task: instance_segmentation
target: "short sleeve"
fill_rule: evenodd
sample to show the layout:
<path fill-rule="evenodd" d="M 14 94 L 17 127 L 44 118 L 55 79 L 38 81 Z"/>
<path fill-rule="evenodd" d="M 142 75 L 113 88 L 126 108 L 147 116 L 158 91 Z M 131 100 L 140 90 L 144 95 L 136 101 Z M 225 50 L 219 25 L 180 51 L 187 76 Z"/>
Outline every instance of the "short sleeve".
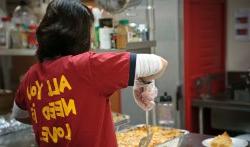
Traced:
<path fill-rule="evenodd" d="M 124 53 L 101 53 L 97 54 L 93 53 L 90 57 L 90 67 L 93 78 L 96 85 L 100 92 L 106 95 L 110 95 L 114 92 L 119 89 L 126 88 L 127 86 L 131 86 L 134 84 L 135 72 L 136 58 L 136 54 L 131 53 L 127 52 L 122 52 Z"/>
<path fill-rule="evenodd" d="M 25 83 L 23 79 L 19 86 L 16 92 L 15 97 L 15 102 L 17 106 L 23 110 L 27 110 L 25 99 L 26 99 L 26 91 L 25 86 L 24 82 Z"/>

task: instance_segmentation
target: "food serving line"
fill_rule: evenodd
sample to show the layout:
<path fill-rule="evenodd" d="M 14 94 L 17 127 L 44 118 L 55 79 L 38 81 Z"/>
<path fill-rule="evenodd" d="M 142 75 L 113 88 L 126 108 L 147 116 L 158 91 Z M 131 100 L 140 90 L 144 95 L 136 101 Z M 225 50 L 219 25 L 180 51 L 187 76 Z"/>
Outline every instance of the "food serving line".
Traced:
<path fill-rule="evenodd" d="M 1 142 L 0 146 L 3 147 L 36 147 L 35 137 L 33 133 L 31 128 L 29 128 L 27 129 L 13 133 L 6 135 L 0 137 L 0 142 Z M 184 136 L 182 141 L 180 145 L 182 147 L 202 147 L 202 141 L 207 138 L 209 138 L 212 136 L 198 134 L 190 133 L 185 136 Z"/>
<path fill-rule="evenodd" d="M 185 130 L 164 128 L 159 126 L 153 126 L 155 127 L 151 127 L 152 131 L 152 132 L 156 132 L 154 137 L 158 138 L 162 131 L 171 131 L 173 135 L 174 134 L 172 138 L 166 138 L 165 142 L 157 146 L 161 147 L 165 146 L 172 147 L 178 146 L 183 147 L 202 147 L 202 141 L 208 138 L 210 138 L 213 136 L 205 135 L 201 134 L 191 133 Z M 9 132 L 9 134 L 4 134 L 0 135 L 0 147 L 37 147 L 34 134 L 32 130 L 32 126 L 24 128 L 24 129 L 13 132 Z M 125 135 L 125 141 L 126 139 L 126 135 L 130 135 L 129 134 L 122 134 L 131 131 L 137 131 L 140 138 L 146 135 L 145 126 L 146 125 L 139 125 L 131 126 L 129 125 L 130 119 L 129 115 L 125 115 L 117 113 L 113 113 L 113 118 L 116 129 L 117 135 L 118 143 L 122 143 L 121 138 Z M 131 143 L 134 144 L 139 144 L 139 142 L 135 141 Z M 166 134 L 171 134 L 170 132 Z M 158 134 L 156 133 L 159 132 Z M 122 146 L 124 145 L 119 145 Z"/>

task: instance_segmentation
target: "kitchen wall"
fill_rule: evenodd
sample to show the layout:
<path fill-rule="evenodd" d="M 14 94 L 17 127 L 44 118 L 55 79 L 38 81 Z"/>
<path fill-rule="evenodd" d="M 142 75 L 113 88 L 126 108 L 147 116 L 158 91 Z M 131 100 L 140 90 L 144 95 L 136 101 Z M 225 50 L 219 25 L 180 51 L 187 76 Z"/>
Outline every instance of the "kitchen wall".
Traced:
<path fill-rule="evenodd" d="M 157 80 L 157 86 L 159 89 L 159 95 L 163 95 L 164 92 L 167 91 L 169 95 L 172 95 L 174 99 L 174 104 L 176 99 L 175 96 L 177 84 L 180 83 L 179 80 L 180 74 L 179 70 L 180 66 L 179 57 L 179 38 L 178 34 L 179 29 L 178 18 L 178 0 L 154 0 L 155 5 L 156 27 L 156 37 L 157 45 L 156 54 L 162 56 L 168 60 L 169 64 L 167 71 L 160 80 Z M 135 103 L 133 99 L 132 90 L 131 86 L 129 88 L 122 90 L 122 113 L 127 114 L 131 116 L 131 123 L 134 124 L 145 123 L 145 117 L 144 113 Z M 146 0 L 143 0 L 143 4 L 136 8 L 132 8 L 129 10 L 115 17 L 119 18 L 130 18 L 131 22 L 142 23 L 146 23 Z M 15 0 L 10 0 L 13 1 Z"/>
<path fill-rule="evenodd" d="M 156 54 L 161 56 L 168 60 L 169 64 L 167 71 L 160 80 L 157 80 L 157 86 L 159 89 L 159 95 L 163 95 L 166 90 L 170 96 L 171 94 L 174 98 L 174 104 L 176 99 L 175 96 L 177 84 L 179 83 L 179 79 L 180 75 L 179 68 L 180 64 L 179 59 L 179 40 L 178 31 L 179 27 L 178 20 L 178 0 L 154 0 L 155 5 L 156 27 L 156 37 L 157 45 Z M 136 124 L 145 122 L 145 115 L 138 107 L 134 102 L 131 88 L 128 88 L 122 91 L 122 112 L 131 116 L 131 124 Z M 117 17 L 125 17 L 132 16 L 128 18 L 135 22 L 142 23 L 146 23 L 145 10 L 145 4 L 134 10 L 128 11 Z"/>
<path fill-rule="evenodd" d="M 246 71 L 249 67 L 250 69 L 250 41 L 246 42 L 237 41 L 235 38 L 235 32 L 234 34 L 235 28 L 234 30 L 235 24 L 235 18 L 234 20 L 235 11 L 240 8 L 249 8 L 250 10 L 250 1 L 248 0 L 228 0 L 227 13 L 227 59 L 227 70 L 230 71 Z"/>
<path fill-rule="evenodd" d="M 5 0 L 0 0 L 0 8 L 1 10 L 0 11 L 5 11 L 4 12 L 6 11 L 6 4 Z M 0 12 L 0 13 L 1 13 L 2 12 Z"/>
<path fill-rule="evenodd" d="M 228 81 L 229 84 L 234 84 L 230 86 L 238 89 L 242 89 L 239 83 L 243 80 L 240 78 L 243 73 L 242 71 L 246 71 L 250 66 L 250 41 L 246 42 L 240 41 L 235 40 L 235 12 L 240 8 L 246 8 L 250 9 L 250 0 L 227 0 L 227 57 L 227 62 L 226 60 L 227 67 L 227 71 L 230 71 Z M 248 119 L 244 116 L 248 115 L 248 112 L 231 110 L 223 110 L 215 109 L 211 111 L 211 124 L 213 128 L 227 130 L 236 131 L 241 132 L 241 131 L 250 133 L 250 126 L 249 128 L 250 119 Z M 245 90 L 243 91 L 239 91 L 237 95 L 241 96 L 234 98 L 236 99 L 249 100 L 248 94 Z M 229 114 L 231 115 L 224 115 Z"/>

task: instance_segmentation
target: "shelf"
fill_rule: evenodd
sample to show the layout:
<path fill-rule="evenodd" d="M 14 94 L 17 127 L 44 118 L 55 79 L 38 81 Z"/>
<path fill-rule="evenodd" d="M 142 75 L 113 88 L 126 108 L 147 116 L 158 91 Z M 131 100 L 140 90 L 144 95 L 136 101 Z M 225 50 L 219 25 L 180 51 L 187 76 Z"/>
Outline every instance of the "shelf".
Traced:
<path fill-rule="evenodd" d="M 145 41 L 143 42 L 136 42 L 128 43 L 127 47 L 126 48 L 127 50 L 136 49 L 144 49 L 154 47 L 156 46 L 156 41 Z"/>
<path fill-rule="evenodd" d="M 124 49 L 99 49 L 93 50 L 91 51 L 100 52 L 119 52 L 126 51 L 137 52 L 141 53 L 145 51 L 145 50 L 152 49 L 150 48 L 156 46 L 156 41 L 146 41 L 144 42 L 138 42 L 128 43 L 127 47 Z M 8 49 L 0 48 L 0 56 L 35 56 L 36 49 Z M 149 52 L 147 51 L 146 51 L 147 53 Z"/>
<path fill-rule="evenodd" d="M 134 52 L 143 52 L 144 50 L 148 50 L 152 48 L 150 47 L 155 47 L 156 45 L 156 41 L 147 41 L 143 42 L 136 42 L 128 43 L 127 47 L 124 49 L 96 49 L 91 51 L 100 52 L 119 52 L 126 51 L 131 52 L 129 51 Z"/>
<path fill-rule="evenodd" d="M 6 49 L 0 48 L 0 55 L 5 56 L 35 56 L 36 49 Z"/>

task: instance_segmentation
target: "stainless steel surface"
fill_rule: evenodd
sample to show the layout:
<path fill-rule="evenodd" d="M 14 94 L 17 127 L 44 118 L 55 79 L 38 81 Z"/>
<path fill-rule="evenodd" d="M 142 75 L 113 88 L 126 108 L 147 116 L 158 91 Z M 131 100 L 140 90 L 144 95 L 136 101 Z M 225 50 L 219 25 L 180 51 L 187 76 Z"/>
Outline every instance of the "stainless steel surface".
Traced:
<path fill-rule="evenodd" d="M 9 116 L 4 116 L 6 117 L 0 117 L 0 136 L 4 136 L 4 135 L 13 133 L 18 132 L 25 129 L 30 128 L 31 128 L 31 126 L 26 124 L 21 123 L 18 121 L 17 121 Z"/>
<path fill-rule="evenodd" d="M 178 86 L 179 84 L 182 88 L 181 90 L 182 94 L 182 98 L 179 103 L 181 109 L 179 111 L 179 115 L 177 115 L 177 119 L 176 122 L 178 123 L 176 127 L 183 128 L 185 127 L 185 111 L 183 111 L 187 109 L 185 109 L 184 88 L 185 90 L 184 85 L 184 49 L 184 0 L 178 0 L 178 12 L 177 10 L 178 16 L 177 14 L 178 18 L 178 47 L 179 55 L 178 53 L 179 67 L 179 79 Z"/>
<path fill-rule="evenodd" d="M 203 107 L 199 107 L 199 132 L 200 134 L 204 134 L 203 120 Z"/>
<path fill-rule="evenodd" d="M 0 136 L 0 147 L 35 147 L 39 146 L 37 145 L 35 140 L 35 136 L 31 128 L 27 129 L 21 131 L 17 131 L 19 132 L 9 134 L 4 136 Z"/>
<path fill-rule="evenodd" d="M 186 135 L 187 136 L 189 133 L 189 131 L 185 130 L 178 129 L 184 134 L 178 137 L 173 138 L 169 140 L 167 140 L 163 143 L 156 146 L 159 147 L 166 147 L 170 146 L 168 147 L 180 146 L 182 143 Z M 137 128 L 143 127 L 146 125 L 144 124 L 138 124 L 140 125 L 135 125 L 120 131 L 118 132 L 127 132 Z M 173 129 L 171 128 L 161 127 L 167 129 Z"/>
<path fill-rule="evenodd" d="M 240 112 L 249 113 L 250 111 L 250 102 L 244 102 L 231 100 L 219 98 L 215 99 L 195 99 L 192 101 L 192 105 L 199 108 L 199 133 L 203 134 L 204 130 L 203 113 L 204 108 L 208 108 L 214 110 L 224 110 L 224 114 L 229 114 L 228 111 L 230 111 L 230 113 L 230 114 L 234 114 L 231 111 L 234 111 L 236 116 L 238 117 L 240 116 Z M 236 128 L 230 127 L 232 128 L 226 127 L 230 122 L 227 117 L 225 124 L 224 122 L 224 128 L 222 129 L 228 129 L 233 130 Z M 235 123 L 237 122 L 240 123 L 240 126 L 243 127 L 244 121 L 239 121 L 238 122 L 239 118 L 235 120 Z M 229 116 L 234 116 L 235 115 L 228 115 L 224 115 L 224 117 Z M 232 124 L 232 126 L 235 126 L 236 124 Z M 250 131 L 250 129 L 247 128 L 248 131 Z M 246 127 L 245 130 L 243 131 L 246 131 Z M 249 126 L 248 124 L 247 126 Z M 245 120 L 246 122 L 246 119 Z"/>
<path fill-rule="evenodd" d="M 155 40 L 156 37 L 155 36 L 156 25 L 155 24 L 155 15 L 154 4 L 154 0 L 147 0 L 147 4 L 146 15 L 147 22 L 149 29 L 149 36 L 150 40 Z"/>
<path fill-rule="evenodd" d="M 237 110 L 250 112 L 250 102 L 244 102 L 231 100 L 218 98 L 216 99 L 195 99 L 192 101 L 192 105 L 196 107 L 213 108 L 226 109 L 233 110 Z"/>
<path fill-rule="evenodd" d="M 16 133 L 14 133 L 4 136 L 0 136 L 0 147 L 36 147 L 38 146 L 35 141 L 35 137 L 32 131 L 32 129 L 27 129 Z M 212 137 L 214 137 L 213 136 L 191 133 L 184 136 L 182 142 L 179 146 L 182 147 L 200 147 L 202 146 L 201 142 L 205 139 Z"/>
<path fill-rule="evenodd" d="M 176 84 L 181 84 L 179 80 L 179 70 L 181 65 L 179 61 L 179 45 L 178 32 L 180 32 L 178 25 L 178 14 L 179 0 L 154 0 L 154 7 L 155 11 L 156 27 L 155 25 L 156 31 L 155 36 L 156 34 L 157 45 L 156 54 L 168 60 L 170 65 L 169 64 L 168 70 L 162 77 L 161 79 L 157 80 L 157 84 L 159 91 L 159 95 L 162 95 L 166 90 L 170 95 L 174 96 L 177 89 Z M 127 89 L 122 90 L 122 112 L 131 115 L 131 124 L 140 124 L 144 122 L 144 112 L 140 110 L 136 104 L 127 97 L 132 98 L 131 92 L 133 91 L 129 88 L 125 88 Z M 126 12 L 118 15 L 118 19 L 127 18 L 129 17 L 130 21 L 138 24 L 146 22 L 146 16 L 145 16 L 147 4 L 147 0 L 144 0 L 140 6 L 135 9 L 128 10 L 128 11 L 137 15 L 133 16 L 126 16 Z M 175 104 L 175 97 L 173 99 Z M 180 120 L 176 122 L 181 122 Z"/>
<path fill-rule="evenodd" d="M 147 0 L 146 14 L 146 18 L 148 29 L 149 27 L 149 40 L 155 40 L 156 38 L 155 34 L 156 30 L 155 15 L 154 0 Z M 152 116 L 152 122 L 155 126 L 156 124 L 156 113 L 155 106 L 151 112 Z M 151 53 L 156 54 L 156 47 L 154 46 L 155 47 L 151 47 Z M 156 85 L 157 87 L 157 82 Z"/>
<path fill-rule="evenodd" d="M 180 54 L 179 44 L 180 42 L 179 34 L 181 31 L 179 27 L 179 22 L 180 20 L 178 18 L 179 12 L 178 8 L 181 7 L 180 4 L 179 0 L 154 0 L 155 13 L 156 17 L 155 16 L 156 22 L 156 33 L 157 47 L 156 54 L 160 55 L 166 59 L 169 63 L 168 69 L 164 76 L 159 80 L 157 82 L 157 86 L 159 86 L 159 94 L 162 94 L 167 90 L 168 93 L 173 96 L 173 102 L 176 103 L 175 92 L 176 94 L 177 86 L 178 84 L 182 84 L 182 81 L 180 81 L 180 75 L 179 75 L 181 67 L 180 58 L 179 56 Z M 180 123 L 182 121 L 176 120 L 176 125 Z M 184 107 L 180 107 L 184 109 L 185 111 Z M 184 121 L 182 122 L 185 122 L 185 118 Z"/>

